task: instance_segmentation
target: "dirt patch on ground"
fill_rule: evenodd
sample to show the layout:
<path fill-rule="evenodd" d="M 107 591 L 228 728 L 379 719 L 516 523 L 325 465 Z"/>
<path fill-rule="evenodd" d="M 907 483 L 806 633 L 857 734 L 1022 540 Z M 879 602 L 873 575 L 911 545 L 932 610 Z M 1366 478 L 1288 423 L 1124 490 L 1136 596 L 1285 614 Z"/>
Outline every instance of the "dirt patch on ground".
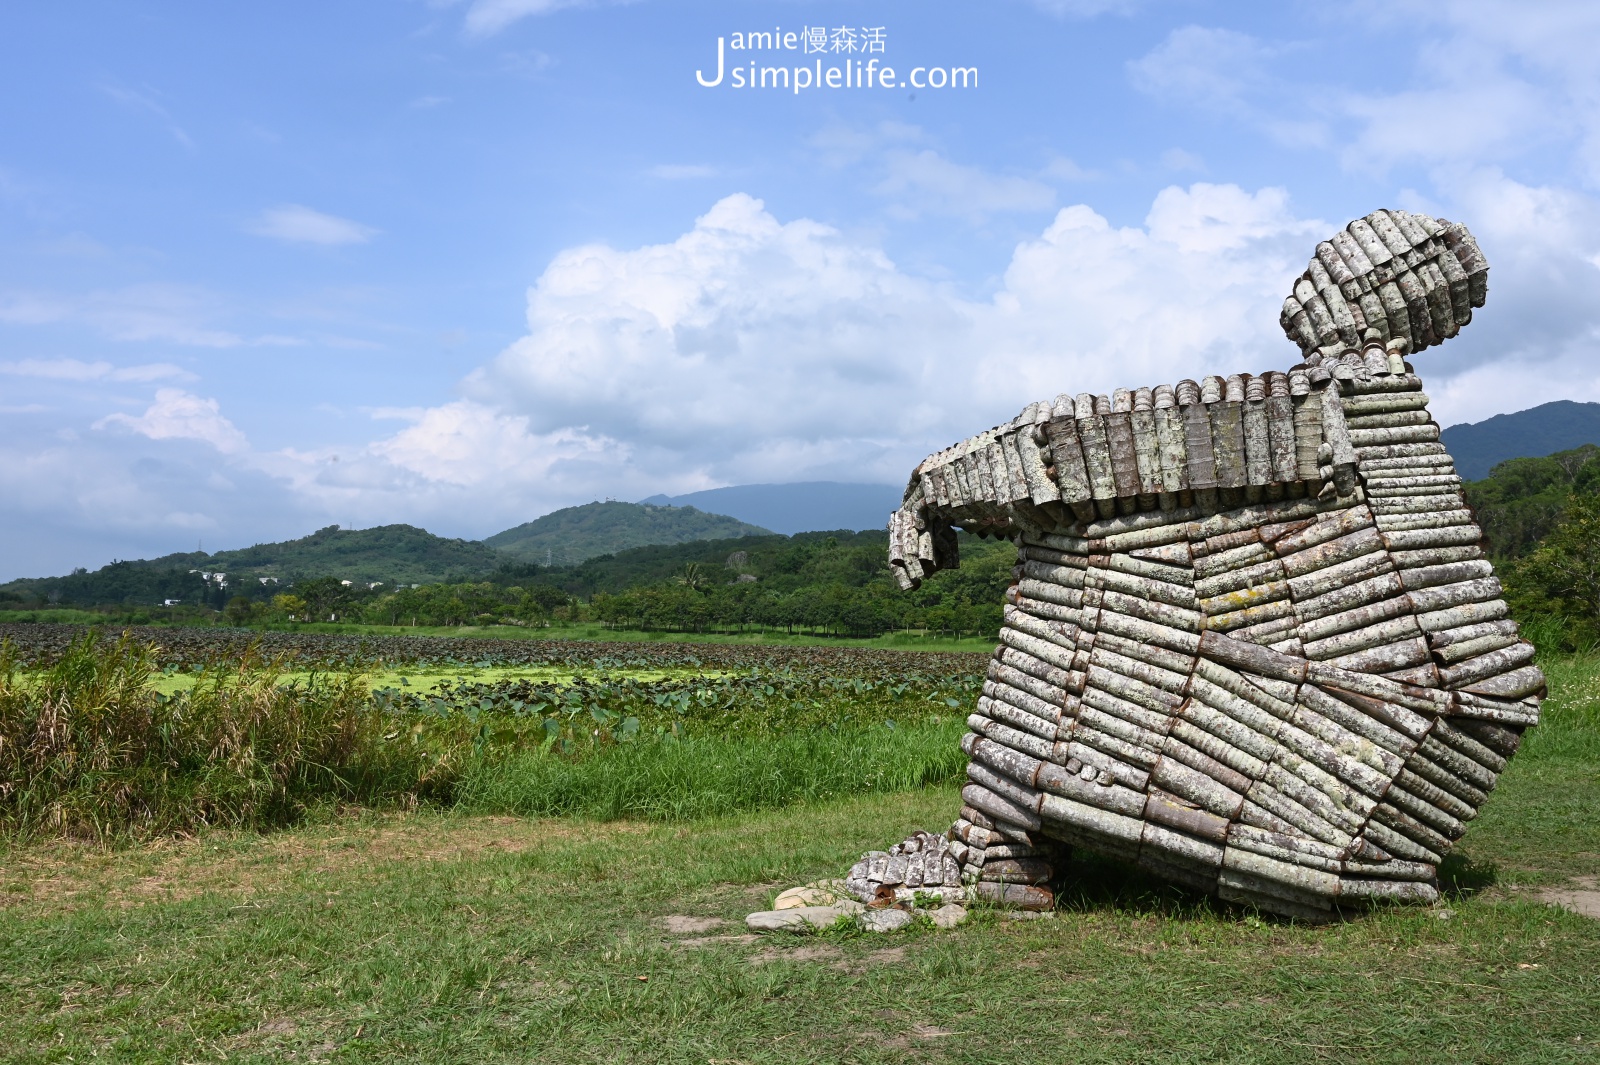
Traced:
<path fill-rule="evenodd" d="M 1574 879 L 1568 887 L 1539 889 L 1533 893 L 1536 898 L 1548 904 L 1558 906 L 1590 918 L 1600 919 L 1600 877 L 1583 877 Z"/>
<path fill-rule="evenodd" d="M 669 915 L 659 919 L 658 922 L 667 932 L 675 934 L 691 934 L 707 932 L 727 924 L 728 920 L 712 917 L 699 917 L 680 915 Z"/>
<path fill-rule="evenodd" d="M 898 964 L 904 959 L 906 952 L 904 946 L 874 950 L 854 958 L 840 960 L 833 967 L 843 972 L 853 975 L 860 975 L 875 967 Z"/>
<path fill-rule="evenodd" d="M 208 893 L 235 893 L 246 897 L 273 894 L 291 880 L 326 872 L 347 878 L 354 869 L 378 874 L 383 867 L 406 862 L 451 863 L 494 855 L 526 853 L 550 842 L 645 832 L 647 826 L 625 823 L 600 825 L 506 817 L 468 817 L 399 813 L 382 815 L 361 813 L 331 823 L 282 833 L 216 832 L 193 838 L 160 839 L 113 849 L 87 843 L 54 840 L 0 851 L 0 906 L 33 905 L 56 911 L 91 906 L 136 907 L 152 903 L 184 901 Z"/>
<path fill-rule="evenodd" d="M 807 962 L 817 962 L 832 961 L 841 957 L 843 953 L 839 947 L 828 944 L 808 944 L 788 949 L 770 946 L 751 956 L 750 961 L 754 966 L 776 961 Z"/>
<path fill-rule="evenodd" d="M 694 948 L 718 945 L 728 945 L 750 943 L 758 941 L 760 937 L 752 933 L 711 936 L 693 937 L 673 941 L 671 945 L 686 948 Z"/>

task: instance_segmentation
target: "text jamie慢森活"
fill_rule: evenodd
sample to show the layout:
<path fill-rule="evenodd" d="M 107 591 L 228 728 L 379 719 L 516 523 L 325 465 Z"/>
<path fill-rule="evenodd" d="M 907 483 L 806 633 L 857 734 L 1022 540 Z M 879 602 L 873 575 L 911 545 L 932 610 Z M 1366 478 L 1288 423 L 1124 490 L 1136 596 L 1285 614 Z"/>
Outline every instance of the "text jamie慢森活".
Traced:
<path fill-rule="evenodd" d="M 714 77 L 708 77 L 704 70 L 695 70 L 696 80 L 701 87 L 760 88 L 786 89 L 796 94 L 807 89 L 976 88 L 978 83 L 977 67 L 915 66 L 902 76 L 878 56 L 886 52 L 887 33 L 884 27 L 843 27 L 805 27 L 800 31 L 771 30 L 741 31 L 717 39 L 717 63 Z M 807 65 L 783 66 L 737 61 L 729 67 L 729 51 L 795 51 L 819 56 Z M 827 54 L 833 62 L 825 61 L 820 55 Z"/>

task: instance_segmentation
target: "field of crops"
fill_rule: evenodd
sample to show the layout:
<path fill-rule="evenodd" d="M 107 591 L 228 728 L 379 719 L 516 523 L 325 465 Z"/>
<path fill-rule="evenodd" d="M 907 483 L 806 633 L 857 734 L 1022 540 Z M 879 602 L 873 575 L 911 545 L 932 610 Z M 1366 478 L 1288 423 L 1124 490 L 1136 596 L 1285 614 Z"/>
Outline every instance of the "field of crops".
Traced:
<path fill-rule="evenodd" d="M 99 630 L 100 639 L 108 641 L 125 632 L 138 641 L 158 645 L 161 665 L 189 671 L 236 660 L 253 647 L 267 658 L 281 658 L 295 666 L 331 670 L 362 670 L 405 664 L 464 668 L 501 666 L 564 667 L 583 669 L 673 669 L 687 667 L 714 671 L 780 668 L 817 671 L 862 679 L 931 678 L 981 672 L 982 658 L 966 652 L 929 652 L 829 646 L 797 647 L 745 644 L 467 639 L 427 636 L 373 636 L 307 632 L 261 632 L 229 628 L 118 627 Z M 51 662 L 87 630 L 82 625 L 0 624 L 0 638 L 14 645 L 23 664 Z"/>
<path fill-rule="evenodd" d="M 171 629 L 88 630 L 76 626 L 0 625 L 0 724 L 20 741 L 0 750 L 0 825 L 98 836 L 189 830 L 204 824 L 282 823 L 321 803 L 376 805 L 459 804 L 501 812 L 686 817 L 849 793 L 935 784 L 960 774 L 959 727 L 982 682 L 983 655 L 829 647 L 509 641 Z"/>
<path fill-rule="evenodd" d="M 942 712 L 971 700 L 982 680 L 983 656 L 967 653 L 927 653 L 858 648 L 457 639 L 437 637 L 379 637 L 205 629 L 134 628 L 96 633 L 104 645 L 123 636 L 154 648 L 154 662 L 166 675 L 230 672 L 246 661 L 295 679 L 311 672 L 353 673 L 375 678 L 373 697 L 383 709 L 396 714 L 494 716 L 518 722 L 536 718 L 545 734 L 571 739 L 574 734 L 630 735 L 639 729 L 726 734 L 770 733 L 892 719 L 896 710 L 913 717 Z M 22 668 L 48 667 L 89 630 L 69 625 L 0 625 L 0 640 L 10 643 Z"/>

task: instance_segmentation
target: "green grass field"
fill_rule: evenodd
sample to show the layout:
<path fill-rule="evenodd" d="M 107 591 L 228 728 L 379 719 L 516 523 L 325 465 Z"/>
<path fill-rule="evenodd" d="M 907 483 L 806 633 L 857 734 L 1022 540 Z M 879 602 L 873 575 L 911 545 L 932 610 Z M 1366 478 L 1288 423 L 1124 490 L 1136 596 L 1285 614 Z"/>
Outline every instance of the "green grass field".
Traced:
<path fill-rule="evenodd" d="M 869 794 L 790 794 L 740 782 L 787 759 L 752 742 L 731 765 L 714 750 L 625 749 L 580 764 L 590 776 L 545 780 L 510 763 L 452 811 L 329 814 L 281 833 L 223 832 L 111 849 L 44 841 L 0 849 L 0 1061 L 806 1062 L 1589 1062 L 1600 1057 L 1600 922 L 1545 903 L 1546 893 L 1600 883 L 1600 666 L 1566 660 L 1547 664 L 1554 691 L 1545 715 L 1447 868 L 1441 907 L 1378 911 L 1323 928 L 1278 922 L 1174 890 L 1116 865 L 1075 861 L 1055 919 L 1017 923 L 984 913 L 952 933 L 920 928 L 892 936 L 747 937 L 740 921 L 787 886 L 838 874 L 863 851 L 950 821 L 960 803 L 953 784 L 883 776 Z M 658 818 L 786 800 L 790 805 L 689 820 L 598 819 L 640 811 L 602 799 L 676 787 L 681 794 L 720 797 Z M 590 797 L 583 817 L 515 816 L 563 794 Z"/>

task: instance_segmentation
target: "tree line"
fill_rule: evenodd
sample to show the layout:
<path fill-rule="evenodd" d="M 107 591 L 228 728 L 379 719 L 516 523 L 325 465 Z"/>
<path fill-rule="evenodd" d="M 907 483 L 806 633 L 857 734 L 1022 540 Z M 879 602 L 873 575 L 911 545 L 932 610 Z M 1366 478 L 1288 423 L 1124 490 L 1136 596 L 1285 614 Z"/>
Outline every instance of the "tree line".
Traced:
<path fill-rule="evenodd" d="M 300 581 L 268 595 L 240 595 L 229 601 L 223 615 L 235 625 L 337 621 L 392 626 L 520 625 L 537 626 L 563 622 L 595 622 L 614 629 L 680 632 L 743 632 L 755 629 L 844 636 L 870 636 L 912 628 L 960 637 L 999 629 L 1002 597 L 1016 557 L 1012 545 L 966 538 L 963 567 L 939 575 L 914 593 L 903 593 L 887 572 L 883 534 L 865 533 L 805 538 L 755 537 L 733 542 L 709 541 L 657 549 L 636 549 L 645 559 L 603 556 L 579 567 L 547 568 L 529 564 L 505 567 L 489 580 L 427 584 L 390 590 L 326 577 Z M 613 580 L 620 573 L 634 582 Z"/>

